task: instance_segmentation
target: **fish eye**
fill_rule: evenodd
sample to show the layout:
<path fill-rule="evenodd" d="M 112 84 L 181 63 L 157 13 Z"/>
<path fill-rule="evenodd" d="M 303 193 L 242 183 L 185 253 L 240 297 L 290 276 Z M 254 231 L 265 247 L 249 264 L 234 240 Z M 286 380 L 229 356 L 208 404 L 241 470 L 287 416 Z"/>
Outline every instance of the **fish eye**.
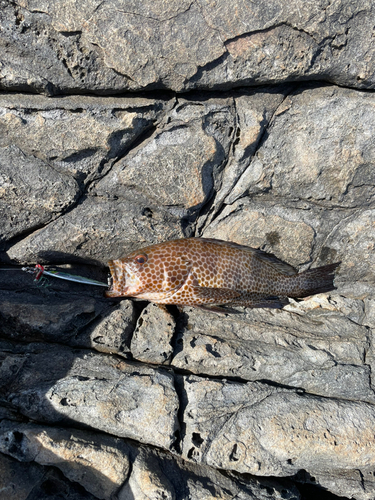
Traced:
<path fill-rule="evenodd" d="M 140 264 L 144 264 L 148 259 L 146 255 L 142 254 L 143 255 L 137 255 L 139 256 L 135 257 L 135 261 Z"/>

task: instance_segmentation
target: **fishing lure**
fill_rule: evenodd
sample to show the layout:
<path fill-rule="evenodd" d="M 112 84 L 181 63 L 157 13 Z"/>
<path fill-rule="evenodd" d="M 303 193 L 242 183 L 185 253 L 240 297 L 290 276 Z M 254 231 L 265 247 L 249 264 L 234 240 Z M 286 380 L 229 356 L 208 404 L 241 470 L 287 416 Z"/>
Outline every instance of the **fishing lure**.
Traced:
<path fill-rule="evenodd" d="M 67 273 L 51 269 L 45 269 L 41 264 L 36 264 L 34 268 L 29 267 L 15 268 L 0 268 L 0 270 L 7 271 L 11 271 L 20 270 L 34 275 L 34 281 L 39 284 L 43 286 L 48 286 L 48 281 L 44 276 L 49 276 L 69 281 L 85 284 L 106 287 L 107 289 L 110 285 L 110 281 L 109 283 L 104 283 L 90 278 L 74 275 Z"/>

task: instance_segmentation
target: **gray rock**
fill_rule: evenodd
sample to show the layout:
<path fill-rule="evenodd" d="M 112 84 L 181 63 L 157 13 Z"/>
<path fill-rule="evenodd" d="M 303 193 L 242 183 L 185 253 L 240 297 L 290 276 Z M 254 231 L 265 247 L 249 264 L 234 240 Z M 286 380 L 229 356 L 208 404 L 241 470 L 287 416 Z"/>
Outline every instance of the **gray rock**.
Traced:
<path fill-rule="evenodd" d="M 79 334 L 75 336 L 75 345 L 82 346 L 87 346 L 101 352 L 112 354 L 117 354 L 127 358 L 131 357 L 131 351 L 130 347 L 131 341 L 136 324 L 136 313 L 134 303 L 130 300 L 124 300 L 117 304 L 111 305 L 111 310 L 106 309 L 106 314 L 101 315 L 98 319 L 85 329 Z"/>
<path fill-rule="evenodd" d="M 324 80 L 346 86 L 374 88 L 373 46 L 371 36 L 374 17 L 374 6 L 365 0 L 353 3 L 348 0 L 337 4 L 296 2 L 293 6 L 283 0 L 274 0 L 268 3 L 248 4 L 240 1 L 230 4 L 222 0 L 213 5 L 205 0 L 201 0 L 197 3 L 174 1 L 165 6 L 156 5 L 150 0 L 140 3 L 133 2 L 126 7 L 116 0 L 87 0 L 79 5 L 61 5 L 51 1 L 30 0 L 3 6 L 2 31 L 1 85 L 3 89 L 24 90 L 47 93 L 94 91 L 99 93 L 144 89 L 169 89 L 181 91 L 197 88 L 209 89 L 304 79 Z"/>
<path fill-rule="evenodd" d="M 0 498 L 3 500 L 9 499 L 20 500 L 26 500 L 29 496 L 35 486 L 39 484 L 45 473 L 44 468 L 34 463 L 30 464 L 21 463 L 1 453 L 0 456 Z"/>
<path fill-rule="evenodd" d="M 260 475 L 290 476 L 303 469 L 316 478 L 318 484 L 320 474 L 340 477 L 341 473 L 354 473 L 358 470 L 370 472 L 373 467 L 374 455 L 372 451 L 372 442 L 374 415 L 373 405 L 300 394 L 292 390 L 280 389 L 257 383 L 240 384 L 232 382 L 204 379 L 190 375 L 184 381 L 185 400 L 184 419 L 186 423 L 186 433 L 183 440 L 182 455 L 192 460 L 219 468 Z"/>
<path fill-rule="evenodd" d="M 374 145 L 371 139 L 375 125 L 374 98 L 371 94 L 361 93 L 348 89 L 327 86 L 325 87 L 300 89 L 288 96 L 271 123 L 267 138 L 258 149 L 247 169 L 225 202 L 230 203 L 247 193 L 255 194 L 267 192 L 287 200 L 298 199 L 328 207 L 349 208 L 368 206 L 374 202 L 374 175 L 373 170 Z"/>
<path fill-rule="evenodd" d="M 127 479 L 130 469 L 129 455 L 130 449 L 122 440 L 110 437 L 73 429 L 53 428 L 46 428 L 33 424 L 22 424 L 15 426 L 13 422 L 3 421 L 0 425 L 0 452 L 8 454 L 22 462 L 35 462 L 42 465 L 54 466 L 61 470 L 66 477 L 73 482 L 77 482 L 96 497 L 102 499 L 108 499 L 112 497 Z"/>
<path fill-rule="evenodd" d="M 375 490 L 375 484 L 372 472 L 367 472 L 363 473 L 357 469 L 353 471 L 343 471 L 337 472 L 333 475 L 327 474 L 319 474 L 318 480 L 320 485 L 329 491 L 334 491 L 338 498 L 342 497 L 347 498 L 353 498 L 357 500 L 367 500 L 373 498 Z M 309 484 L 316 484 L 316 478 L 302 471 L 296 475 L 296 480 Z"/>
<path fill-rule="evenodd" d="M 118 163 L 104 179 L 98 183 L 94 192 L 100 196 L 114 196 L 125 199 L 132 192 L 138 193 L 154 205 L 158 204 L 173 208 L 173 212 L 187 216 L 196 213 L 213 193 L 213 187 L 219 188 L 221 172 L 226 162 L 233 136 L 235 115 L 233 99 L 227 98 L 221 99 L 215 98 L 196 101 L 180 99 L 150 140 L 143 143 Z M 158 176 L 153 175 L 157 170 Z"/>
<path fill-rule="evenodd" d="M 291 86 L 279 86 L 266 93 L 259 89 L 251 90 L 242 89 L 239 93 L 234 95 L 235 116 L 236 114 L 234 139 L 232 143 L 231 153 L 223 171 L 220 189 L 217 191 L 209 220 L 210 222 L 212 218 L 222 206 L 224 201 L 248 166 L 271 119 L 287 94 L 291 90 Z M 201 217 L 198 224 L 202 225 L 202 219 Z"/>
<path fill-rule="evenodd" d="M 208 500 L 215 498 L 226 500 L 234 498 L 241 500 L 299 499 L 299 493 L 288 483 L 280 484 L 270 481 L 261 481 L 247 477 L 246 479 L 231 477 L 202 464 L 197 465 L 172 456 L 155 449 L 148 449 L 140 447 L 132 465 L 131 473 L 128 481 L 118 495 L 119 500 L 134 498 L 141 500 L 145 499 L 170 499 L 181 500 L 186 498 Z"/>
<path fill-rule="evenodd" d="M 0 330 L 3 337 L 13 340 L 26 341 L 42 341 L 64 343 L 72 346 L 77 345 L 91 347 L 92 343 L 87 340 L 87 336 L 80 333 L 94 320 L 108 314 L 110 310 L 110 304 L 105 303 L 103 299 L 91 296 L 79 286 L 77 290 L 66 293 L 54 291 L 51 283 L 50 287 L 42 289 L 35 288 L 29 291 L 0 291 L 0 313 L 1 325 Z M 32 277 L 26 276 L 25 283 Z"/>
<path fill-rule="evenodd" d="M 47 223 L 72 205 L 77 199 L 80 192 L 77 182 L 68 175 L 56 172 L 52 167 L 34 156 L 26 156 L 23 151 L 16 146 L 0 147 L 0 243 L 20 234 L 37 228 Z"/>
<path fill-rule="evenodd" d="M 3 400 L 22 414 L 35 420 L 52 424 L 75 422 L 87 425 L 92 428 L 122 437 L 126 437 L 164 448 L 170 448 L 175 440 L 175 433 L 179 426 L 177 418 L 179 403 L 174 387 L 173 376 L 163 371 L 127 363 L 114 357 L 61 347 L 54 347 L 43 344 L 30 344 L 18 354 L 2 354 L 2 364 L 0 368 L 1 392 Z"/>
<path fill-rule="evenodd" d="M 17 459 L 20 464 L 0 453 L 0 467 L 4 472 L 6 491 L 12 491 L 12 478 L 15 492 L 17 475 L 24 471 L 24 461 L 35 474 L 31 487 L 39 483 L 51 466 L 60 469 L 66 478 L 83 487 L 97 498 L 141 499 L 145 498 L 169 498 L 179 500 L 186 498 L 210 499 L 214 498 L 231 499 L 235 497 L 242 500 L 260 499 L 264 500 L 299 499 L 298 491 L 288 482 L 279 485 L 274 481 L 264 481 L 251 478 L 227 477 L 220 472 L 207 466 L 190 463 L 170 454 L 154 448 L 145 447 L 110 436 L 105 436 L 88 431 L 83 431 L 71 428 L 46 427 L 32 423 L 20 424 L 3 420 L 0 424 L 0 451 Z M 27 486 L 31 479 L 27 473 L 17 486 Z M 17 497 L 26 499 L 26 495 Z"/>
<path fill-rule="evenodd" d="M 155 304 L 149 304 L 142 312 L 137 321 L 137 324 L 131 340 L 131 353 L 134 358 L 145 363 L 168 364 L 173 351 L 172 342 L 172 338 L 175 331 L 176 324 L 174 318 L 165 308 Z"/>
<path fill-rule="evenodd" d="M 0 496 L 1 500 L 30 500 L 34 499 L 43 500 L 52 500 L 57 498 L 67 500 L 95 500 L 96 497 L 87 492 L 81 487 L 77 483 L 73 483 L 66 479 L 58 469 L 44 467 L 35 463 L 21 463 L 11 457 L 0 454 Z"/>
<path fill-rule="evenodd" d="M 185 326 L 181 332 L 177 344 L 178 348 L 172 360 L 172 366 L 199 374 L 215 376 L 236 377 L 251 381 L 265 380 L 292 387 L 298 387 L 310 393 L 324 396 L 375 402 L 375 395 L 370 382 L 371 368 L 364 359 L 370 344 L 370 338 L 368 328 L 358 325 L 341 313 L 334 299 L 321 295 L 300 303 L 294 302 L 283 311 L 251 310 L 240 315 L 223 317 L 213 313 L 206 313 L 189 308 L 185 313 Z"/>
<path fill-rule="evenodd" d="M 55 221 L 13 245 L 7 252 L 9 258 L 21 263 L 40 262 L 64 263 L 78 261 L 99 263 L 105 266 L 109 260 L 118 258 L 135 249 L 154 243 L 183 236 L 180 218 L 171 214 L 162 208 L 155 207 L 151 204 L 145 205 L 144 200 L 131 199 L 119 200 L 88 196 L 73 210 L 62 216 Z"/>
<path fill-rule="evenodd" d="M 47 163 L 47 168 L 55 174 L 55 179 L 66 177 L 56 175 L 56 170 L 62 174 L 71 174 L 82 187 L 104 175 L 116 160 L 127 152 L 136 139 L 152 127 L 155 121 L 162 117 L 165 106 L 171 101 L 135 97 L 131 99 L 120 97 L 69 96 L 51 99 L 45 97 L 20 94 L 2 94 L 0 98 L 0 147 L 15 146 L 21 149 L 29 160 L 23 162 L 35 160 L 35 156 Z M 56 196 L 55 191 L 60 187 L 57 183 L 50 188 L 41 192 L 43 179 L 49 174 L 47 169 L 47 174 L 42 175 L 35 171 L 34 180 L 30 174 L 26 179 L 35 190 L 23 198 L 33 198 L 39 196 L 39 204 L 50 197 Z M 66 186 L 60 186 L 61 194 L 68 198 L 73 198 Z M 4 176 L 9 168 L 6 164 L 0 169 Z M 13 169 L 17 174 L 17 165 Z M 70 179 L 71 184 L 76 184 Z"/>

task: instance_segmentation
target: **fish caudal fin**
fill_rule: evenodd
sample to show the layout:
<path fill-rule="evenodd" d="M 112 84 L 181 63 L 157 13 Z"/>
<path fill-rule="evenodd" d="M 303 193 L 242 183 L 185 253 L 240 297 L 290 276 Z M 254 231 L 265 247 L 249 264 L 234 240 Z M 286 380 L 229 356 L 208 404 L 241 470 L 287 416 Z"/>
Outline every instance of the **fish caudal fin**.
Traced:
<path fill-rule="evenodd" d="M 325 293 L 336 289 L 333 282 L 335 277 L 335 271 L 341 262 L 336 263 L 308 270 L 301 273 L 294 277 L 296 281 L 296 286 L 292 293 L 288 293 L 288 296 L 297 298 L 301 298 L 320 293 Z"/>

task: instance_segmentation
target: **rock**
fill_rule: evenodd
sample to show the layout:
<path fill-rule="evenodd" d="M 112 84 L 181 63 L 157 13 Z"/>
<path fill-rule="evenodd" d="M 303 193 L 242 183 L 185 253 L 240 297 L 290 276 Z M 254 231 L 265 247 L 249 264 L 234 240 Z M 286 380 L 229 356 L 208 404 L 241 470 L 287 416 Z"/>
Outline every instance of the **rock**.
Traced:
<path fill-rule="evenodd" d="M 130 343 L 136 322 L 136 314 L 134 303 L 129 300 L 119 302 L 103 298 L 103 288 L 80 284 L 51 277 L 42 278 L 41 283 L 36 283 L 32 274 L 22 273 L 16 270 L 0 274 L 0 315 L 1 325 L 0 330 L 2 338 L 16 341 L 29 342 L 38 341 L 53 342 L 74 347 L 85 347 L 108 353 L 116 353 L 126 357 L 130 357 Z M 68 266 L 56 267 L 61 272 L 86 276 L 105 283 L 105 273 L 98 269 L 92 269 L 82 265 L 76 266 Z"/>
<path fill-rule="evenodd" d="M 285 85 L 274 88 L 269 92 L 264 92 L 258 89 L 250 90 L 242 89 L 234 94 L 234 102 L 236 118 L 236 127 L 232 150 L 224 169 L 222 177 L 220 189 L 217 191 L 213 208 L 211 207 L 212 215 L 220 209 L 225 199 L 234 187 L 249 164 L 261 138 L 267 129 L 269 122 L 275 113 L 277 109 L 282 103 L 285 97 L 291 90 L 291 86 Z M 202 216 L 199 222 L 201 224 Z"/>
<path fill-rule="evenodd" d="M 137 450 L 129 479 L 118 495 L 119 500 L 125 500 L 129 498 L 146 499 L 157 499 L 161 498 L 177 500 L 187 498 L 207 500 L 218 498 L 225 500 L 235 498 L 247 500 L 259 498 L 266 500 L 277 499 L 299 499 L 299 493 L 287 482 L 281 485 L 271 481 L 262 482 L 250 477 L 244 479 L 236 477 L 231 477 L 202 464 L 197 465 L 172 456 L 159 450 L 142 447 Z"/>
<path fill-rule="evenodd" d="M 54 466 L 61 470 L 69 480 L 80 484 L 97 498 L 104 499 L 111 498 L 127 479 L 130 469 L 129 456 L 130 450 L 122 440 L 107 436 L 102 436 L 84 431 L 55 428 L 46 429 L 41 426 L 30 424 L 21 424 L 15 427 L 13 422 L 3 421 L 0 425 L 0 451 L 9 455 L 23 462 L 36 462 L 42 465 Z"/>
<path fill-rule="evenodd" d="M 16 500 L 26 500 L 33 489 L 37 485 L 40 483 L 45 473 L 44 468 L 34 463 L 28 464 L 21 463 L 6 456 L 0 453 L 0 498 L 4 499 L 9 498 Z"/>
<path fill-rule="evenodd" d="M 342 260 L 340 271 L 341 278 L 338 279 L 338 284 L 341 285 L 347 295 L 354 298 L 363 296 L 363 292 L 367 292 L 366 295 L 373 293 L 375 264 L 374 251 L 374 244 L 375 228 L 374 224 L 375 216 L 375 209 L 369 209 L 367 210 L 360 210 L 350 214 L 342 220 L 327 238 L 325 245 L 327 251 L 334 255 L 339 255 Z M 363 285 L 361 291 L 354 290 L 350 287 L 350 283 L 356 283 L 358 289 L 359 285 Z"/>
<path fill-rule="evenodd" d="M 49 288 L 43 289 L 34 289 L 34 293 L 26 292 L 0 292 L 0 317 L 2 322 L 1 335 L 12 340 L 31 341 L 42 341 L 64 343 L 71 345 L 79 345 L 78 336 L 82 339 L 81 331 L 95 319 L 108 313 L 110 306 L 101 299 L 87 296 L 83 298 L 79 293 L 79 288 L 76 292 L 64 293 L 58 293 Z M 82 345 L 92 346 L 87 340 L 82 340 Z"/>
<path fill-rule="evenodd" d="M 373 466 L 372 440 L 374 411 L 373 405 L 300 394 L 293 390 L 281 389 L 257 383 L 240 384 L 232 382 L 204 379 L 191 375 L 184 380 L 185 399 L 184 418 L 186 425 L 186 434 L 183 440 L 182 455 L 198 463 L 204 463 L 218 468 L 260 475 L 290 476 L 303 469 L 319 480 L 320 473 L 340 476 L 341 472 L 354 473 L 359 469 L 370 472 Z"/>
<path fill-rule="evenodd" d="M 174 387 L 173 376 L 163 371 L 126 363 L 115 358 L 86 351 L 40 344 L 30 344 L 18 354 L 2 355 L 3 361 L 0 371 L 1 388 L 0 392 L 4 401 L 22 414 L 37 421 L 53 424 L 79 422 L 98 430 L 122 437 L 127 437 L 168 449 L 172 446 L 175 440 L 175 433 L 179 426 L 177 418 L 179 403 Z"/>
<path fill-rule="evenodd" d="M 80 346 L 88 346 L 98 351 L 111 354 L 117 354 L 127 358 L 131 357 L 131 353 L 130 344 L 136 324 L 136 313 L 134 303 L 130 300 L 123 300 L 118 304 L 112 304 L 110 312 L 106 310 L 106 314 L 102 315 L 87 328 L 83 329 L 81 333 L 75 337 L 75 345 Z"/>
<path fill-rule="evenodd" d="M 33 156 L 28 157 L 16 146 L 12 145 L 7 147 L 0 147 L 0 243 L 10 239 L 24 232 L 35 229 L 55 218 L 60 213 L 75 203 L 79 195 L 79 188 L 74 179 L 67 175 L 60 174 L 43 161 Z"/>
<path fill-rule="evenodd" d="M 149 304 L 142 312 L 138 319 L 137 324 L 131 342 L 131 351 L 133 358 L 146 363 L 168 364 L 173 351 L 172 340 L 176 325 L 173 317 L 166 309 L 155 304 Z"/>
<path fill-rule="evenodd" d="M 108 261 L 121 257 L 137 248 L 169 239 L 183 237 L 180 218 L 150 204 L 145 205 L 139 204 L 133 199 L 119 200 L 88 196 L 75 208 L 55 221 L 25 238 L 11 247 L 7 253 L 8 257 L 17 262 L 23 263 L 38 262 L 43 263 L 92 262 L 96 264 L 106 265 Z"/>
<path fill-rule="evenodd" d="M 372 165 L 374 152 L 374 146 L 371 140 L 375 125 L 375 102 L 372 94 L 362 94 L 349 89 L 322 87 L 302 88 L 288 96 L 272 123 L 266 141 L 260 146 L 246 170 L 226 201 L 230 204 L 245 193 L 257 194 L 272 191 L 272 195 L 294 200 L 298 199 L 324 206 L 342 208 L 366 206 L 374 202 L 374 178 Z"/>
<path fill-rule="evenodd" d="M 338 4 L 297 2 L 292 7 L 283 0 L 274 0 L 268 3 L 248 4 L 238 1 L 229 6 L 224 0 L 219 0 L 215 4 L 202 0 L 197 3 L 174 1 L 165 6 L 155 6 L 151 0 L 138 4 L 133 4 L 126 9 L 117 0 L 86 0 L 83 4 L 62 6 L 52 1 L 26 0 L 17 4 L 4 4 L 1 30 L 3 50 L 1 72 L 1 88 L 49 94 L 89 91 L 99 93 L 113 93 L 129 90 L 171 89 L 179 92 L 194 89 L 232 88 L 236 86 L 276 83 L 281 81 L 324 80 L 344 86 L 363 88 L 374 88 L 373 66 L 374 50 L 371 37 L 375 8 L 365 0 L 353 4 L 348 0 Z"/>
<path fill-rule="evenodd" d="M 334 300 L 318 296 L 299 305 L 295 301 L 285 310 L 272 312 L 261 310 L 253 310 L 236 316 L 236 322 L 231 315 L 223 317 L 213 313 L 208 314 L 189 308 L 185 313 L 185 325 L 181 332 L 177 341 L 177 349 L 172 361 L 172 366 L 198 374 L 239 378 L 252 381 L 262 380 L 287 386 L 300 388 L 308 393 L 317 394 L 327 397 L 351 399 L 375 403 L 375 395 L 370 380 L 371 370 L 365 359 L 370 340 L 368 329 L 353 322 L 337 310 Z M 311 309 L 304 310 L 303 305 L 311 303 Z"/>
<path fill-rule="evenodd" d="M 149 203 L 173 207 L 173 212 L 186 216 L 195 214 L 212 195 L 214 186 L 218 187 L 221 172 L 226 162 L 234 130 L 234 104 L 232 99 L 220 99 L 216 98 L 197 101 L 180 99 L 151 139 L 142 144 L 118 163 L 104 179 L 97 184 L 95 191 L 99 196 L 115 196 L 121 198 L 126 197 L 133 192 L 139 193 Z M 153 174 L 156 170 L 160 173 L 156 178 Z"/>
<path fill-rule="evenodd" d="M 17 500 L 30 500 L 34 499 L 43 500 L 53 500 L 57 497 L 66 500 L 95 500 L 96 497 L 87 492 L 78 483 L 72 483 L 68 480 L 56 469 L 43 467 L 35 463 L 21 463 L 16 460 L 0 453 L 0 498 L 6 500 L 10 498 Z"/>
<path fill-rule="evenodd" d="M 126 484 L 122 489 L 118 496 L 120 500 L 125 500 L 129 498 L 145 499 L 157 499 L 162 498 L 170 500 L 175 500 L 176 497 L 173 486 L 168 478 L 161 470 L 157 459 L 149 454 L 146 450 L 141 449 L 139 455 L 137 456 L 133 465 L 131 474 Z"/>
<path fill-rule="evenodd" d="M 14 480 L 24 469 L 24 461 L 35 474 L 33 483 L 40 483 L 44 475 L 48 474 L 52 466 L 58 468 L 71 481 L 82 486 L 97 498 L 117 498 L 121 500 L 131 498 L 172 498 L 178 500 L 188 497 L 206 499 L 217 498 L 230 499 L 236 496 L 244 500 L 259 498 L 266 500 L 300 498 L 296 489 L 287 481 L 281 486 L 271 481 L 259 481 L 253 478 L 246 481 L 239 477 L 227 477 L 218 471 L 207 466 L 190 463 L 170 454 L 120 439 L 71 428 L 46 428 L 32 423 L 18 424 L 4 420 L 0 425 L 0 446 L 1 452 L 16 458 L 20 463 L 0 454 L 0 466 L 4 471 L 5 485 L 12 480 L 7 478 L 8 468 Z M 20 484 L 25 484 L 29 478 L 27 473 Z M 26 495 L 17 497 L 26 499 Z"/>
<path fill-rule="evenodd" d="M 161 118 L 165 111 L 166 100 L 135 97 L 131 99 L 127 98 L 120 98 L 84 96 L 69 96 L 51 99 L 45 97 L 20 94 L 2 94 L 0 98 L 0 148 L 14 146 L 22 150 L 24 161 L 26 156 L 35 160 L 35 156 L 47 163 L 44 169 L 49 169 L 56 173 L 51 167 L 68 176 L 67 181 L 71 175 L 82 187 L 104 175 L 118 158 L 125 154 L 132 144 L 143 134 L 153 127 L 154 122 Z M 34 191 L 23 198 L 39 196 L 39 202 L 57 195 L 51 189 L 58 189 L 59 185 L 53 185 L 41 193 L 42 185 L 38 187 L 46 175 L 38 175 L 36 171 L 34 176 L 29 175 L 26 179 L 35 183 Z M 63 185 L 60 189 L 67 198 L 70 192 Z M 77 184 L 70 180 L 73 185 Z"/>

